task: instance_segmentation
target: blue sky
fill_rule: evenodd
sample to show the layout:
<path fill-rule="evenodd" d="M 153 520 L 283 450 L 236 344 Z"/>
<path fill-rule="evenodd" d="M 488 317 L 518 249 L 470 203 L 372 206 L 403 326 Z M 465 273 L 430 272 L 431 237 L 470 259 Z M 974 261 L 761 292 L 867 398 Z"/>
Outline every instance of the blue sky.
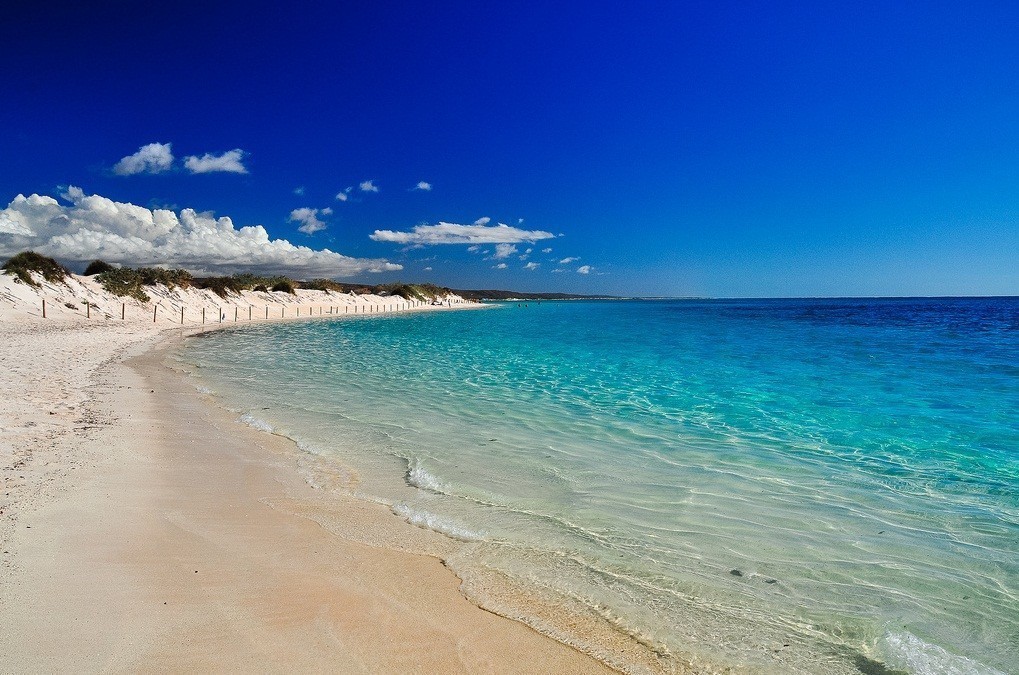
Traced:
<path fill-rule="evenodd" d="M 1019 11 L 1010 3 L 705 3 L 511 3 L 368 3 L 262 8 L 246 3 L 180 4 L 170 9 L 120 2 L 64 7 L 41 2 L 5 10 L 6 37 L 0 44 L 0 70 L 7 94 L 0 112 L 0 206 L 35 193 L 57 201 L 7 207 L 24 219 L 7 230 L 30 229 L 53 253 L 71 244 L 52 240 L 60 216 L 118 229 L 121 245 L 138 227 L 107 224 L 98 213 L 112 203 L 229 215 L 234 227 L 262 225 L 269 239 L 338 252 L 336 272 L 369 281 L 429 281 L 451 286 L 625 294 L 739 296 L 1019 294 Z M 328 276 L 332 258 L 320 258 L 306 271 Z M 159 240 L 152 255 L 170 255 L 176 245 Z M 69 185 L 81 189 L 78 202 L 60 197 Z M 118 162 L 157 142 L 135 161 Z M 461 229 L 427 229 L 440 223 L 465 226 Z M 273 265 L 287 260 L 274 249 Z"/>

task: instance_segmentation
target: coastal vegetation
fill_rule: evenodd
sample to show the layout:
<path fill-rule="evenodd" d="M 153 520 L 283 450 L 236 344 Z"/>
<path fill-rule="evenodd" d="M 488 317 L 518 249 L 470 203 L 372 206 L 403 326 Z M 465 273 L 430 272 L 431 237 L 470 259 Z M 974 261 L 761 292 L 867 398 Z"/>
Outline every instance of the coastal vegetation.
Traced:
<path fill-rule="evenodd" d="M 62 282 L 70 272 L 55 260 L 32 251 L 27 251 L 17 254 L 4 263 L 3 268 L 6 273 L 14 275 L 23 282 L 31 286 L 39 286 L 38 282 L 32 277 L 32 272 L 38 273 L 47 281 L 54 283 Z"/>
<path fill-rule="evenodd" d="M 192 287 L 194 279 L 191 274 L 183 269 L 143 268 L 134 269 L 127 267 L 115 268 L 107 265 L 108 269 L 97 274 L 96 277 L 105 290 L 116 295 L 131 297 L 146 303 L 150 298 L 143 288 L 147 286 L 163 285 L 170 289 Z M 93 265 L 97 263 L 107 264 L 96 260 Z"/>
<path fill-rule="evenodd" d="M 115 267 L 104 261 L 96 259 L 92 261 L 86 268 L 84 272 L 84 276 L 93 276 L 115 269 Z"/>
<path fill-rule="evenodd" d="M 588 299 L 601 296 L 580 295 L 563 293 L 533 293 L 499 290 L 454 290 L 428 283 L 416 284 L 397 282 L 375 285 L 342 282 L 321 278 L 303 281 L 280 275 L 264 276 L 247 273 L 219 276 L 195 277 L 186 270 L 151 267 L 134 268 L 114 265 L 101 260 L 94 260 L 85 269 L 84 276 L 95 276 L 106 290 L 119 296 L 135 298 L 146 303 L 150 298 L 143 288 L 147 286 L 163 285 L 170 289 L 191 287 L 210 290 L 223 298 L 246 291 L 295 293 L 297 289 L 317 290 L 327 292 L 362 295 L 399 296 L 409 301 L 428 301 L 455 293 L 469 300 L 491 300 L 530 299 L 539 300 Z M 50 282 L 61 282 L 70 272 L 55 260 L 31 251 L 16 254 L 3 265 L 3 269 L 30 285 L 37 286 L 31 275 L 34 271 Z"/>
<path fill-rule="evenodd" d="M 186 270 L 155 267 L 139 267 L 118 266 L 96 259 L 85 268 L 84 275 L 95 277 L 105 290 L 118 296 L 134 298 L 143 302 L 151 300 L 144 288 L 161 285 L 171 290 L 177 288 L 194 288 L 210 290 L 223 298 L 245 291 L 296 293 L 297 288 L 335 293 L 372 294 L 383 296 L 399 296 L 411 301 L 428 301 L 451 294 L 450 289 L 432 284 L 410 284 L 399 282 L 376 285 L 347 283 L 321 278 L 303 281 L 280 275 L 264 276 L 247 273 L 219 276 L 196 277 Z M 50 282 L 62 282 L 71 272 L 53 259 L 31 251 L 16 254 L 2 266 L 4 270 L 32 286 L 38 286 L 31 273 L 37 273 Z"/>

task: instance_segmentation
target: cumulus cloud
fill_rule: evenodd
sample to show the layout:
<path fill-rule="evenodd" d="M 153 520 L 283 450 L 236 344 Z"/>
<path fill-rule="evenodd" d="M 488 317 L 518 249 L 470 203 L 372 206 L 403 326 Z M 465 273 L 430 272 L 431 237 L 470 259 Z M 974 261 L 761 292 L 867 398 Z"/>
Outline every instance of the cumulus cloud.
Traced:
<path fill-rule="evenodd" d="M 546 247 L 548 248 L 544 248 L 540 251 L 544 254 L 548 254 L 552 252 L 554 250 L 550 247 Z"/>
<path fill-rule="evenodd" d="M 373 180 L 365 180 L 359 184 L 359 189 L 363 192 L 368 192 L 379 193 L 379 187 L 374 184 Z"/>
<path fill-rule="evenodd" d="M 347 277 L 362 273 L 400 270 L 403 266 L 380 259 L 362 259 L 345 256 L 327 249 L 315 250 L 280 239 L 272 240 L 262 226 L 235 227 L 231 219 L 184 208 L 178 213 L 114 201 L 98 195 L 86 196 L 81 189 L 71 186 L 63 196 L 70 204 L 64 204 L 49 196 L 17 196 L 0 214 L 0 257 L 30 249 L 68 263 L 82 263 L 98 258 L 114 263 L 143 266 L 169 266 L 185 268 L 197 274 L 226 274 L 246 271 L 263 274 L 285 274 L 298 277 Z"/>
<path fill-rule="evenodd" d="M 493 265 L 493 269 L 505 269 L 509 266 L 505 263 L 500 263 L 494 266 Z"/>
<path fill-rule="evenodd" d="M 434 269 L 430 266 L 424 268 L 424 271 L 431 271 Z"/>
<path fill-rule="evenodd" d="M 487 217 L 482 217 L 476 220 L 473 224 L 483 226 L 488 224 L 491 220 L 492 219 L 486 216 Z"/>
<path fill-rule="evenodd" d="M 539 263 L 535 262 L 528 262 L 524 267 L 524 269 L 529 270 L 533 270 L 537 269 L 540 265 Z"/>
<path fill-rule="evenodd" d="M 349 195 L 352 191 L 354 187 L 350 186 L 336 194 L 336 200 L 345 202 L 349 200 Z"/>
<path fill-rule="evenodd" d="M 593 269 L 591 265 L 585 265 L 577 268 L 577 273 L 586 275 L 591 273 Z"/>
<path fill-rule="evenodd" d="M 517 252 L 517 248 L 515 245 L 507 243 L 500 243 L 495 246 L 495 252 L 492 258 L 499 259 L 504 259 Z"/>
<path fill-rule="evenodd" d="M 330 215 L 334 212 L 333 211 L 331 207 L 325 207 L 320 210 L 320 212 L 324 215 Z"/>
<path fill-rule="evenodd" d="M 140 147 L 136 153 L 123 157 L 114 165 L 113 170 L 115 174 L 123 176 L 145 173 L 155 174 L 167 171 L 172 167 L 174 159 L 171 149 L 171 143 L 151 143 Z"/>
<path fill-rule="evenodd" d="M 575 257 L 568 257 L 564 258 L 559 261 L 559 264 L 569 264 L 576 261 L 581 260 L 579 259 L 581 258 L 573 256 Z"/>
<path fill-rule="evenodd" d="M 201 157 L 195 156 L 189 156 L 185 158 L 185 166 L 192 174 L 198 174 L 216 172 L 224 172 L 244 174 L 249 173 L 242 162 L 245 152 L 239 148 L 224 152 L 222 155 L 205 154 Z"/>
<path fill-rule="evenodd" d="M 479 245 L 474 245 L 470 246 L 466 249 L 468 252 L 475 253 L 481 250 L 481 246 Z"/>
<path fill-rule="evenodd" d="M 538 230 L 528 231 L 502 224 L 495 226 L 487 226 L 487 218 L 484 223 L 476 222 L 472 225 L 466 225 L 441 222 L 434 225 L 417 225 L 410 232 L 386 230 L 377 230 L 370 236 L 372 240 L 405 244 L 436 245 L 441 244 L 508 244 L 530 242 L 555 237 L 552 233 Z"/>
<path fill-rule="evenodd" d="M 298 231 L 310 235 L 327 228 L 326 224 L 317 217 L 320 211 L 316 209 L 304 207 L 292 210 L 288 220 L 290 222 L 299 222 L 303 224 L 298 229 Z M 325 215 L 329 215 L 330 210 L 323 209 L 321 212 Z"/>
<path fill-rule="evenodd" d="M 412 190 L 425 191 L 432 191 L 432 184 L 428 182 L 424 181 L 419 181 L 416 185 Z"/>

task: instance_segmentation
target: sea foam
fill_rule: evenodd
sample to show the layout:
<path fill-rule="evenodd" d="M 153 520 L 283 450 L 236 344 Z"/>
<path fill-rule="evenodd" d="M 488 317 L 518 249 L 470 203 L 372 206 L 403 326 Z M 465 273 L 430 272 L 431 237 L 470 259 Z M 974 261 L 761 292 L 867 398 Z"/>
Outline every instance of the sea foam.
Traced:
<path fill-rule="evenodd" d="M 275 431 L 274 427 L 267 422 L 252 415 L 249 412 L 240 417 L 240 421 L 253 428 L 268 433 L 274 433 Z"/>
<path fill-rule="evenodd" d="M 448 493 L 448 486 L 437 477 L 427 471 L 419 463 L 413 462 L 408 470 L 407 476 L 407 480 L 409 484 L 415 487 L 442 493 Z"/>
<path fill-rule="evenodd" d="M 889 664 L 901 668 L 906 668 L 916 675 L 1006 675 L 1000 671 L 988 667 L 968 658 L 951 654 L 941 647 L 926 642 L 909 632 L 895 633 L 889 632 L 884 635 L 881 644 Z"/>
<path fill-rule="evenodd" d="M 444 517 L 412 507 L 405 503 L 399 503 L 392 506 L 393 513 L 405 519 L 409 523 L 419 527 L 432 530 L 462 541 L 481 541 L 485 539 L 484 534 L 469 528 Z"/>

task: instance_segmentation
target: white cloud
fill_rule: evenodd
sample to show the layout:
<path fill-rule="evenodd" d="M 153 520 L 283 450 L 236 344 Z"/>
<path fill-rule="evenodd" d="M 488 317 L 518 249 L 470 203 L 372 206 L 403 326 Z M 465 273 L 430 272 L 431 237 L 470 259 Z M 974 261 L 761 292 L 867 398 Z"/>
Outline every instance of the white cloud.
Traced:
<path fill-rule="evenodd" d="M 431 271 L 434 269 L 430 266 L 424 268 L 424 271 Z"/>
<path fill-rule="evenodd" d="M 145 173 L 155 174 L 167 171 L 171 168 L 174 158 L 171 149 L 171 143 L 151 143 L 140 147 L 136 153 L 123 157 L 112 167 L 115 174 L 123 176 Z"/>
<path fill-rule="evenodd" d="M 507 243 L 500 243 L 495 246 L 495 252 L 493 256 L 496 259 L 504 259 L 517 252 L 517 248 L 515 245 Z"/>
<path fill-rule="evenodd" d="M 324 215 L 330 215 L 334 212 L 333 211 L 331 207 L 325 207 L 320 210 L 320 212 Z"/>
<path fill-rule="evenodd" d="M 480 251 L 481 247 L 480 245 L 471 245 L 473 246 L 469 246 L 466 250 L 469 252 L 474 253 Z"/>
<path fill-rule="evenodd" d="M 311 208 L 304 207 L 292 210 L 288 220 L 290 222 L 299 222 L 303 224 L 298 229 L 298 231 L 310 235 L 327 228 L 326 224 L 317 217 L 319 210 Z"/>
<path fill-rule="evenodd" d="M 540 251 L 544 254 L 548 254 L 552 252 L 554 250 L 550 247 L 548 247 L 543 249 Z"/>
<path fill-rule="evenodd" d="M 245 152 L 239 148 L 224 152 L 219 156 L 207 153 L 201 157 L 191 156 L 185 157 L 185 166 L 191 173 L 196 174 L 216 172 L 224 172 L 244 174 L 249 173 L 242 162 Z"/>
<path fill-rule="evenodd" d="M 505 269 L 509 266 L 505 263 L 500 263 L 497 265 L 493 266 L 493 269 Z"/>
<path fill-rule="evenodd" d="M 71 186 L 63 196 L 72 204 L 66 205 L 49 196 L 17 196 L 0 214 L 0 257 L 30 249 L 68 263 L 82 263 L 98 258 L 114 263 L 143 266 L 160 265 L 182 267 L 198 274 L 223 274 L 246 271 L 264 274 L 286 274 L 298 277 L 347 277 L 362 273 L 400 270 L 403 266 L 380 259 L 357 259 L 324 249 L 316 250 L 280 239 L 272 240 L 262 226 L 235 227 L 231 219 L 184 208 L 178 213 L 162 209 L 151 210 L 134 204 L 117 202 L 98 195 L 86 196 L 81 189 Z"/>
<path fill-rule="evenodd" d="M 577 273 L 586 275 L 591 273 L 593 269 L 591 265 L 585 265 L 577 268 Z"/>
<path fill-rule="evenodd" d="M 425 181 L 421 181 L 411 190 L 428 191 L 432 191 L 432 184 Z"/>
<path fill-rule="evenodd" d="M 409 232 L 386 230 L 377 230 L 370 236 L 372 240 L 406 244 L 436 245 L 441 244 L 462 244 L 515 243 L 529 242 L 555 237 L 552 233 L 538 230 L 528 231 L 505 225 L 490 226 L 477 222 L 472 225 L 465 225 L 441 222 L 434 225 L 417 225 Z"/>
<path fill-rule="evenodd" d="M 540 263 L 534 262 L 528 262 L 524 267 L 524 269 L 529 270 L 533 270 L 537 269 L 540 265 Z"/>
<path fill-rule="evenodd" d="M 482 226 L 487 225 L 491 220 L 491 218 L 486 216 L 487 217 L 482 217 L 477 220 L 472 224 Z"/>
<path fill-rule="evenodd" d="M 580 258 L 578 257 L 567 257 L 560 260 L 558 264 L 569 264 L 576 261 L 580 260 Z"/>
<path fill-rule="evenodd" d="M 342 201 L 344 202 L 348 201 L 349 197 L 349 193 L 351 193 L 354 187 L 350 186 L 336 194 L 336 200 Z"/>
<path fill-rule="evenodd" d="M 359 184 L 359 189 L 363 192 L 369 192 L 378 193 L 380 188 L 374 184 L 373 180 L 365 180 Z"/>
<path fill-rule="evenodd" d="M 305 187 L 303 186 L 299 186 L 293 190 L 294 195 L 303 196 L 305 193 Z"/>

